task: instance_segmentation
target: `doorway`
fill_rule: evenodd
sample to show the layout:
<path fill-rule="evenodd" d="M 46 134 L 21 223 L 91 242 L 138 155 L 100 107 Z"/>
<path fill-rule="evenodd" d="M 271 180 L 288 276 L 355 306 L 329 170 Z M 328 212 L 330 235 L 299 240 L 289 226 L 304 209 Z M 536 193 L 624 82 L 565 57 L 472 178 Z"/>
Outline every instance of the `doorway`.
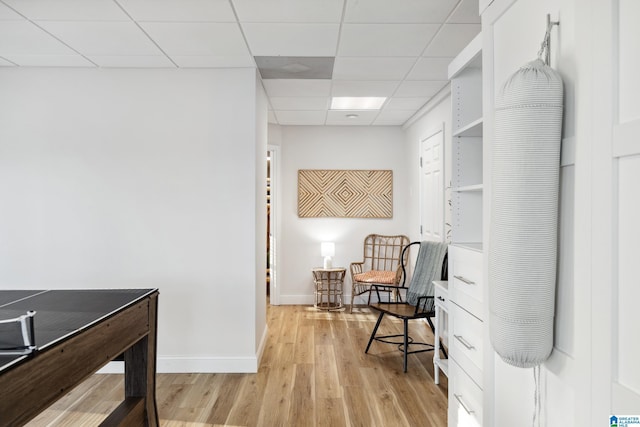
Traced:
<path fill-rule="evenodd" d="M 267 246 L 266 251 L 266 293 L 267 303 L 274 305 L 279 305 L 279 291 L 277 279 L 277 202 L 278 152 L 277 147 L 272 146 L 268 146 L 267 157 L 266 156 L 267 165 L 266 169 L 267 173 L 266 180 L 266 200 L 267 204 L 266 209 L 267 220 L 266 241 Z"/>
<path fill-rule="evenodd" d="M 444 187 L 443 183 L 444 159 L 444 123 L 438 129 L 433 131 L 426 137 L 421 140 L 420 147 L 420 215 L 421 223 L 420 228 L 421 240 L 444 241 Z"/>

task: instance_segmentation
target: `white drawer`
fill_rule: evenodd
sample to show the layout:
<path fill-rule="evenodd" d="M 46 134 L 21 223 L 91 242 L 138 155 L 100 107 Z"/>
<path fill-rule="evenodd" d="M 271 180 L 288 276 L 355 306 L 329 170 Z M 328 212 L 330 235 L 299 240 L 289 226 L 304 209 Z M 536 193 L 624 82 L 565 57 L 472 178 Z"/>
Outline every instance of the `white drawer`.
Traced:
<path fill-rule="evenodd" d="M 449 368 L 449 396 L 448 427 L 477 427 L 482 426 L 483 396 L 482 391 L 455 361 L 450 361 Z"/>
<path fill-rule="evenodd" d="M 479 318 L 482 318 L 483 284 L 483 253 L 470 249 L 451 245 L 449 251 L 449 283 L 451 287 L 450 292 L 450 299 L 460 305 L 466 308 Z"/>
<path fill-rule="evenodd" d="M 434 281 L 434 299 L 435 297 L 434 303 L 442 307 L 447 311 L 448 305 L 448 281 Z"/>
<path fill-rule="evenodd" d="M 449 345 L 451 356 L 477 383 L 482 386 L 483 353 L 483 322 L 453 302 L 450 306 L 451 322 L 451 330 L 449 338 Z"/>

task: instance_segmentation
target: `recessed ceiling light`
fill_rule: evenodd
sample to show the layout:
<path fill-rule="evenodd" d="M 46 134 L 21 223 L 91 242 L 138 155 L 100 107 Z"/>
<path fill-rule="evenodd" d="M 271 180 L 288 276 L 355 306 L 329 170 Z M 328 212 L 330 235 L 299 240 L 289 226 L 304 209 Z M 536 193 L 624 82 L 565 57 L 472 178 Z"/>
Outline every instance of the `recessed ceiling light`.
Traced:
<path fill-rule="evenodd" d="M 387 97 L 332 97 L 331 109 L 336 110 L 376 110 L 381 108 Z"/>
<path fill-rule="evenodd" d="M 350 113 L 352 114 L 346 114 L 346 118 L 351 119 L 355 119 L 359 117 L 358 114 Z"/>

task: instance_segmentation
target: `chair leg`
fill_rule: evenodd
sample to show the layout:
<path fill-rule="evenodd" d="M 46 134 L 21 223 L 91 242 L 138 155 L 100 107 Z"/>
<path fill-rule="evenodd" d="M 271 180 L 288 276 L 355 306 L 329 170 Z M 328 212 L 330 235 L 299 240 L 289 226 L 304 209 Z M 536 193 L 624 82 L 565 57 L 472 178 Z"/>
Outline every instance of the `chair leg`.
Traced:
<path fill-rule="evenodd" d="M 375 337 L 375 335 L 381 322 L 384 315 L 384 312 L 380 312 L 380 314 L 370 337 L 368 344 L 366 348 L 365 353 L 368 353 L 368 351 Z"/>
<path fill-rule="evenodd" d="M 404 346 L 403 350 L 404 366 L 404 373 L 408 372 L 407 371 L 407 364 L 408 348 L 409 344 L 408 339 L 408 319 L 403 319 L 404 325 Z"/>

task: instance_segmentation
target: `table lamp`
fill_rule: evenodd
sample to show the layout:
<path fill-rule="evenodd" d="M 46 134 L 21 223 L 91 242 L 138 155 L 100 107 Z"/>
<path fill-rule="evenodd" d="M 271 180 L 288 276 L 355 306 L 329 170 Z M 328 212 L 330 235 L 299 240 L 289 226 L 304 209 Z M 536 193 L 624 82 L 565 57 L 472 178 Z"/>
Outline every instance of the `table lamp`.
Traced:
<path fill-rule="evenodd" d="M 324 264 L 323 268 L 328 269 L 332 268 L 332 257 L 335 253 L 335 246 L 334 242 L 321 242 L 321 254 L 324 258 Z"/>

